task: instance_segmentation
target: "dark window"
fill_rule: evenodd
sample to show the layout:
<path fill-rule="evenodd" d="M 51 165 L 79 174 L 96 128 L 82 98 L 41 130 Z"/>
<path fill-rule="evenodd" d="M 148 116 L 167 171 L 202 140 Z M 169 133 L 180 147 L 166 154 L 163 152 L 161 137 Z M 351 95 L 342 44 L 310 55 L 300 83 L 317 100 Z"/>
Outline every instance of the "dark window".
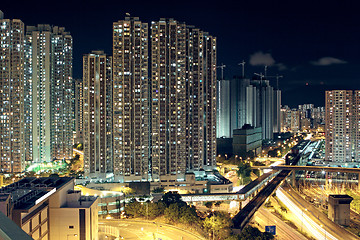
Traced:
<path fill-rule="evenodd" d="M 73 229 L 75 227 L 73 226 L 69 226 L 69 229 Z"/>

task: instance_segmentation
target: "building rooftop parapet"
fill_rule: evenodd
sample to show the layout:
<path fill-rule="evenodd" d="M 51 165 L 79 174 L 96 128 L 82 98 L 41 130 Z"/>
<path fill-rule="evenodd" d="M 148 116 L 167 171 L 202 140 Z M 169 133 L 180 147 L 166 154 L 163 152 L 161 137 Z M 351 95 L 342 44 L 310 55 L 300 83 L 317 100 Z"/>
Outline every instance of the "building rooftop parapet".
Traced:
<path fill-rule="evenodd" d="M 9 194 L 16 209 L 28 209 L 42 201 L 55 192 L 55 191 L 74 179 L 70 177 L 45 177 L 41 178 L 31 177 L 27 177 L 16 182 L 1 188 L 0 189 L 0 195 L 4 195 Z"/>
<path fill-rule="evenodd" d="M 62 208 L 88 208 L 92 206 L 96 201 L 98 197 L 92 196 L 81 196 L 77 201 L 73 201 L 67 202 L 67 204 Z"/>

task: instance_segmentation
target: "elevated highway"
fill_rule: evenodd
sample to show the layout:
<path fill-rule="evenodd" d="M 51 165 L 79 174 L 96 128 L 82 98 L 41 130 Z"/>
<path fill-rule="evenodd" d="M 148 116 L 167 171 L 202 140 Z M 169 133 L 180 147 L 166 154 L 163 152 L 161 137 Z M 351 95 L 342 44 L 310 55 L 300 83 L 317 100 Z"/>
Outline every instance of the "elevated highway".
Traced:
<path fill-rule="evenodd" d="M 272 179 L 269 184 L 268 184 L 247 204 L 233 219 L 234 228 L 235 232 L 236 230 L 241 232 L 244 227 L 249 223 L 254 214 L 263 204 L 266 200 L 277 188 L 283 181 L 291 172 L 291 170 L 281 170 L 277 175 L 277 176 Z M 292 164 L 296 165 L 299 161 L 301 158 L 301 153 L 292 159 Z"/>
<path fill-rule="evenodd" d="M 266 200 L 276 189 L 285 178 L 289 175 L 291 171 L 289 170 L 282 170 L 272 181 L 257 194 L 257 196 L 250 201 L 233 219 L 234 228 L 239 229 L 240 233 L 244 227 L 249 223 L 254 214 L 262 205 Z"/>

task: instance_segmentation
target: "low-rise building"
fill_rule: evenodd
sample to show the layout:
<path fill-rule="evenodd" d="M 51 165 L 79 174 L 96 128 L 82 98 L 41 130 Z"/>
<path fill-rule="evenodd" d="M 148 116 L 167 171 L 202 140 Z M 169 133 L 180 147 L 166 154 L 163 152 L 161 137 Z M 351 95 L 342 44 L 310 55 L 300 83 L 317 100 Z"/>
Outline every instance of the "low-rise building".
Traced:
<path fill-rule="evenodd" d="M 42 178 L 28 177 L 0 189 L 0 209 L 5 215 L 11 219 L 30 236 L 36 240 L 48 240 L 65 239 L 74 240 L 81 239 L 98 240 L 98 201 L 96 197 L 81 196 L 80 191 L 74 191 L 74 178 L 66 177 L 44 177 Z"/>
<path fill-rule="evenodd" d="M 347 195 L 329 195 L 329 199 L 328 200 L 329 204 L 328 213 L 328 217 L 337 224 L 346 226 L 350 225 L 350 204 L 353 199 L 351 196 Z"/>
<path fill-rule="evenodd" d="M 255 156 L 261 152 L 262 142 L 262 128 L 260 127 L 253 127 L 249 124 L 245 124 L 241 129 L 234 129 L 233 134 L 233 144 L 232 142 L 233 150 L 233 154 L 236 154 L 242 156 L 246 156 L 249 151 L 253 151 Z"/>

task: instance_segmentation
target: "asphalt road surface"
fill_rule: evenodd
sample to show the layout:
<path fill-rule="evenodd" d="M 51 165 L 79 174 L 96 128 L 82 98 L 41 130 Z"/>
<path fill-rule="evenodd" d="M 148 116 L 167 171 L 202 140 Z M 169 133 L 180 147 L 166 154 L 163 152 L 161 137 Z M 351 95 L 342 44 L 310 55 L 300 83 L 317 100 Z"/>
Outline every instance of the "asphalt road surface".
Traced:
<path fill-rule="evenodd" d="M 283 221 L 276 216 L 274 215 L 268 210 L 263 207 L 261 207 L 256 213 L 253 219 L 257 223 L 260 225 L 255 227 L 261 227 L 259 228 L 263 231 L 265 230 L 265 226 L 267 226 L 271 225 L 276 226 L 276 234 L 277 240 L 307 240 L 307 238 L 288 225 Z"/>
<path fill-rule="evenodd" d="M 305 231 L 317 239 L 336 240 L 354 240 L 359 238 L 347 231 L 343 228 L 333 222 L 325 215 L 317 209 L 311 204 L 306 201 L 296 192 L 287 187 L 284 187 L 279 189 L 276 195 L 277 195 L 281 201 L 280 196 L 285 196 L 287 200 L 285 202 L 282 200 L 285 205 L 288 205 L 289 210 L 296 214 L 297 218 L 294 223 L 298 226 L 302 226 Z"/>
<path fill-rule="evenodd" d="M 205 240 L 202 237 L 191 232 L 172 226 L 161 223 L 144 221 L 123 220 L 113 219 L 107 220 L 99 220 L 99 225 L 104 225 L 111 226 L 115 227 L 119 229 L 120 235 L 125 240 Z M 99 239 L 103 239 L 106 234 L 101 234 Z"/>

